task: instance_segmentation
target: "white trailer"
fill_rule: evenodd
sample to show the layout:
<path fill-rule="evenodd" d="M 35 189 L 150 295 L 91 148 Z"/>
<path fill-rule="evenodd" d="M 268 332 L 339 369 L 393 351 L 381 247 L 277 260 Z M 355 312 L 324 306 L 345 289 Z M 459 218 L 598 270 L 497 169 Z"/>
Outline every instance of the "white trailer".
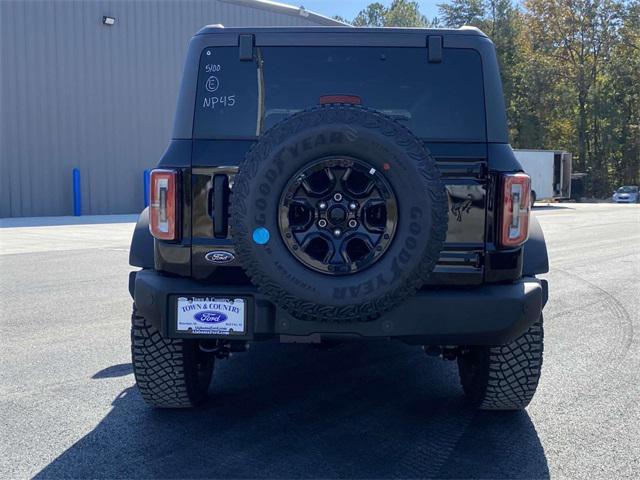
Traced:
<path fill-rule="evenodd" d="M 572 160 L 571 153 L 564 151 L 540 150 L 530 150 L 514 150 L 514 154 L 524 170 L 531 178 L 531 187 L 532 191 L 531 200 L 533 206 L 533 202 L 543 200 L 556 200 L 569 198 L 571 194 L 571 182 Z"/>

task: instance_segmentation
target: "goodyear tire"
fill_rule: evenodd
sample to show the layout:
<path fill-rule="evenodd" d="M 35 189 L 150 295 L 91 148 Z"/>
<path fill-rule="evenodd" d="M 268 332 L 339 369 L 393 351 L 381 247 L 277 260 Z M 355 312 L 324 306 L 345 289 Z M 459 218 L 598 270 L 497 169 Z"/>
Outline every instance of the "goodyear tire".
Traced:
<path fill-rule="evenodd" d="M 236 176 L 231 199 L 231 228 L 238 258 L 254 284 L 274 302 L 298 319 L 316 321 L 370 321 L 392 308 L 417 291 L 433 271 L 443 246 L 447 230 L 448 206 L 447 195 L 435 162 L 420 140 L 402 125 L 381 113 L 355 106 L 335 104 L 316 108 L 293 115 L 263 134 L 247 155 Z M 325 158 L 348 158 L 360 160 L 388 187 L 397 202 L 397 223 L 385 252 L 368 267 L 340 275 L 333 275 L 310 268 L 296 257 L 282 230 L 281 213 L 283 194 L 300 171 Z"/>
<path fill-rule="evenodd" d="M 465 394 L 472 404 L 482 410 L 513 410 L 524 409 L 531 401 L 536 391 L 540 378 L 543 356 L 543 321 L 542 317 L 530 327 L 528 331 L 507 345 L 491 347 L 471 347 L 468 352 L 458 357 L 458 363 L 461 382 Z"/>
<path fill-rule="evenodd" d="M 192 340 L 172 339 L 164 338 L 156 328 L 142 316 L 137 315 L 134 304 L 132 316 L 131 337 L 132 361 L 135 379 L 140 393 L 147 404 L 160 408 L 187 408 L 195 406 L 206 398 L 213 371 L 214 359 L 212 355 L 201 352 L 196 342 Z"/>

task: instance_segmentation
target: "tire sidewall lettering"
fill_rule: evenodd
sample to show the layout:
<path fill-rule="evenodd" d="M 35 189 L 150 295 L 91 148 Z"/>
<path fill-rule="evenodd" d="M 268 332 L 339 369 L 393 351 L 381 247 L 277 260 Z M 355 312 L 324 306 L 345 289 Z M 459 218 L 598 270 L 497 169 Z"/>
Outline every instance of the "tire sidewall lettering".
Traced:
<path fill-rule="evenodd" d="M 291 176 L 309 161 L 306 157 L 319 158 L 323 155 L 314 157 L 313 151 L 316 146 L 327 145 L 326 138 L 330 138 L 328 144 L 342 143 L 346 140 L 342 131 L 329 130 L 331 131 L 306 136 L 279 150 L 264 162 L 268 164 L 276 163 L 276 167 L 271 166 L 261 173 L 259 167 L 255 177 L 264 179 L 255 190 L 250 190 L 256 197 L 254 205 L 261 213 L 255 216 L 256 226 L 265 226 L 270 229 L 278 230 L 277 219 L 277 206 L 280 200 L 280 191 Z M 401 248 L 396 252 L 391 269 L 380 273 L 375 280 L 369 279 L 358 281 L 355 275 L 351 286 L 334 288 L 333 299 L 353 299 L 363 295 L 373 295 L 398 281 L 408 266 L 414 261 L 414 254 L 419 243 L 418 238 L 424 230 L 420 222 L 424 217 L 423 208 L 414 204 L 408 208 L 410 222 L 402 240 Z M 370 142 L 370 147 L 384 154 L 392 162 L 394 173 L 406 170 L 404 162 L 397 158 L 386 146 L 376 142 Z M 309 281 L 298 278 L 290 269 L 286 276 L 290 281 L 299 286 L 307 285 Z M 401 181 L 397 175 L 388 175 L 388 179 L 397 192 L 403 186 L 396 184 L 394 180 Z M 274 249 L 254 246 L 257 255 L 261 251 L 270 256 Z M 267 219 L 274 217 L 273 227 Z M 277 268 L 282 272 L 283 265 L 279 264 Z M 295 265 L 300 269 L 304 269 L 303 265 Z M 310 273 L 306 269 L 302 273 Z"/>
<path fill-rule="evenodd" d="M 433 203 L 438 200 L 438 208 L 442 208 L 441 196 L 428 195 L 427 189 L 438 188 L 439 175 L 434 162 L 419 140 L 412 137 L 410 132 L 392 120 L 359 107 L 335 106 L 316 108 L 290 117 L 261 137 L 269 149 L 257 144 L 240 167 L 240 172 L 243 195 L 232 214 L 232 231 L 242 231 L 237 240 L 243 251 L 238 250 L 241 262 L 256 285 L 275 302 L 293 314 L 309 313 L 310 317 L 299 317 L 320 320 L 339 320 L 338 315 L 350 320 L 360 316 L 385 310 L 407 296 L 434 267 L 437 256 L 434 249 L 442 247 L 442 234 L 433 242 Z M 309 270 L 286 250 L 279 228 L 278 209 L 285 184 L 309 162 L 332 156 L 354 157 L 371 163 L 378 171 L 383 173 L 398 197 L 399 222 L 390 248 L 381 259 L 370 267 L 354 274 L 333 277 Z M 257 245 L 251 241 L 251 233 L 258 225 L 272 231 L 272 240 L 266 245 Z M 446 230 L 446 224 L 437 231 Z"/>

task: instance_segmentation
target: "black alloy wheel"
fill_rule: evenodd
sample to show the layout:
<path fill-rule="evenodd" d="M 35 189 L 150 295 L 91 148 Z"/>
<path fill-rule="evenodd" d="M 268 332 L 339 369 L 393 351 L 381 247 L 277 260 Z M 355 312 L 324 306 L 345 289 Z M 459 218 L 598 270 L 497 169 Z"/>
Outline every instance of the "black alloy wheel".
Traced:
<path fill-rule="evenodd" d="M 285 243 L 290 252 L 308 268 L 330 275 L 340 275 L 354 273 L 368 267 L 377 261 L 386 251 L 393 239 L 398 219 L 398 208 L 396 196 L 381 172 L 365 162 L 349 157 L 327 157 L 307 166 L 293 176 L 286 186 L 280 199 L 279 229 Z"/>

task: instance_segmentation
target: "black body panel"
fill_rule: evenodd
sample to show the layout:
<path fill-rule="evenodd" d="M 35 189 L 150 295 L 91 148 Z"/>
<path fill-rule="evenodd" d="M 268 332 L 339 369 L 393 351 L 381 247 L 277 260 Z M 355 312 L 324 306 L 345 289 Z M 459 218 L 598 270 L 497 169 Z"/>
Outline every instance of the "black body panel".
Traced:
<path fill-rule="evenodd" d="M 449 197 L 449 229 L 444 252 L 437 268 L 428 284 L 481 284 L 484 277 L 483 257 L 485 247 L 486 173 L 488 169 L 485 143 L 426 143 L 443 175 Z M 192 207 L 192 277 L 203 280 L 214 280 L 218 270 L 204 256 L 212 250 L 234 251 L 230 231 L 229 238 L 217 238 L 214 234 L 214 224 L 212 203 L 213 178 L 217 175 L 227 175 L 232 186 L 234 173 L 253 142 L 246 140 L 193 140 L 192 173 L 193 202 Z M 236 262 L 227 266 L 239 266 Z"/>

